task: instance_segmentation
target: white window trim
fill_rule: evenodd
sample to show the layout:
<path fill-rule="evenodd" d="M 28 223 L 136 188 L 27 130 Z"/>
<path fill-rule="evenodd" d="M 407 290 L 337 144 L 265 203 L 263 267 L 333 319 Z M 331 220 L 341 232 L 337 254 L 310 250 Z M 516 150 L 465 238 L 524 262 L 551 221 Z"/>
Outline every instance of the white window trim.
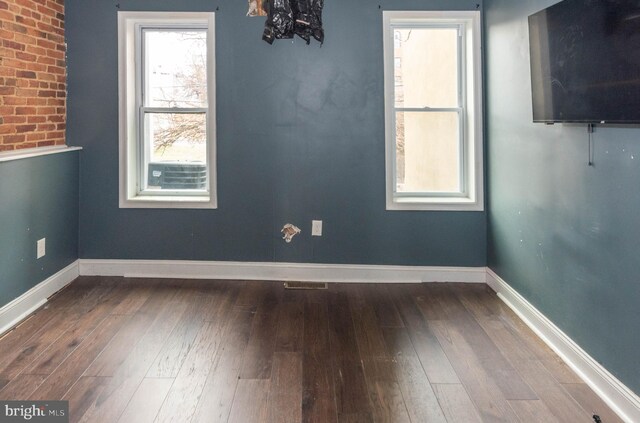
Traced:
<path fill-rule="evenodd" d="M 482 96 L 481 28 L 479 11 L 383 11 L 384 90 L 385 96 L 385 158 L 386 180 L 386 210 L 484 211 Z M 395 136 L 394 113 L 395 88 L 394 83 L 394 60 L 393 55 L 394 43 L 392 25 L 400 23 L 421 25 L 426 22 L 447 24 L 464 22 L 467 28 L 466 61 L 468 63 L 465 82 L 466 88 L 466 118 L 464 124 L 465 173 L 467 177 L 467 195 L 462 197 L 440 196 L 424 196 L 402 197 L 394 195 L 395 177 L 394 173 L 396 140 Z"/>
<path fill-rule="evenodd" d="M 215 14 L 211 12 L 118 12 L 119 99 L 119 208 L 160 208 L 213 209 L 217 208 L 216 137 L 215 56 Z M 137 186 L 139 159 L 136 99 L 136 24 L 161 25 L 173 24 L 184 25 L 207 25 L 207 88 L 208 106 L 207 121 L 208 187 L 206 195 L 200 196 L 186 195 L 182 196 L 176 195 L 139 195 Z"/>

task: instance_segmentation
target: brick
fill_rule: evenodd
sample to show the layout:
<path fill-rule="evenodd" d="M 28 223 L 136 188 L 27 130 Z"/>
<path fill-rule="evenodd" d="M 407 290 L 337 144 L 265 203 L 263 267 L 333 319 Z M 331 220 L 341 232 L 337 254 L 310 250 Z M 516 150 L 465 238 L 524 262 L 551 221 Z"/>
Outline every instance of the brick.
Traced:
<path fill-rule="evenodd" d="M 18 33 L 17 32 L 14 38 L 16 42 L 19 42 L 26 45 L 27 44 L 32 44 L 30 45 L 36 44 L 36 42 L 40 40 L 35 37 L 26 34 L 27 30 L 25 27 L 25 33 L 20 34 Z"/>
<path fill-rule="evenodd" d="M 35 143 L 24 142 L 26 143 L 19 144 L 15 146 L 16 151 L 18 149 L 34 148 L 37 147 L 37 144 Z"/>
<path fill-rule="evenodd" d="M 28 61 L 35 61 L 38 57 L 35 55 L 27 53 L 25 53 L 21 51 L 17 52 L 16 51 L 15 57 L 18 59 Z"/>
<path fill-rule="evenodd" d="M 14 37 L 14 33 L 11 31 L 4 29 L 0 28 L 0 38 L 4 40 L 12 40 Z"/>
<path fill-rule="evenodd" d="M 12 116 L 5 116 L 4 119 L 5 123 L 9 124 L 19 124 L 26 123 L 28 117 L 24 116 L 18 116 L 14 115 Z"/>
<path fill-rule="evenodd" d="M 46 121 L 47 119 L 45 116 L 37 115 L 33 116 L 29 116 L 27 119 L 27 122 L 30 123 L 42 123 Z"/>
<path fill-rule="evenodd" d="M 63 74 L 65 73 L 65 69 L 61 67 L 55 66 L 47 66 L 46 71 L 50 73 L 57 74 Z"/>
<path fill-rule="evenodd" d="M 0 0 L 0 150 L 24 148 L 65 143 L 66 117 L 66 67 L 64 33 L 64 0 Z"/>
<path fill-rule="evenodd" d="M 16 72 L 16 76 L 18 77 L 25 78 L 36 78 L 36 76 L 35 72 L 31 71 L 25 71 L 21 70 Z"/>
<path fill-rule="evenodd" d="M 2 136 L 2 143 L 5 144 L 10 144 L 21 143 L 25 141 L 25 137 L 24 133 L 19 135 L 8 135 Z"/>
<path fill-rule="evenodd" d="M 35 20 L 33 19 L 22 16 L 16 16 L 16 19 L 15 17 L 16 22 L 26 26 L 35 27 L 37 24 Z"/>
<path fill-rule="evenodd" d="M 16 114 L 19 115 L 32 115 L 36 113 L 36 108 L 34 107 L 16 107 Z"/>
<path fill-rule="evenodd" d="M 15 69 L 9 68 L 2 66 L 0 66 L 0 76 L 12 76 L 10 77 L 16 76 L 16 72 Z"/>
<path fill-rule="evenodd" d="M 47 99 L 45 98 L 39 98 L 35 97 L 37 98 L 27 98 L 27 105 L 42 106 L 46 106 L 47 104 Z"/>
<path fill-rule="evenodd" d="M 23 51 L 25 49 L 25 45 L 19 42 L 6 39 L 5 38 L 2 42 L 3 47 L 5 47 L 10 49 Z"/>
<path fill-rule="evenodd" d="M 31 63 L 29 63 L 26 64 L 26 69 L 31 70 L 37 72 L 46 72 L 47 70 L 47 66 L 42 64 L 29 62 Z"/>
<path fill-rule="evenodd" d="M 26 98 L 21 97 L 5 96 L 3 100 L 3 104 L 6 105 L 25 105 L 26 103 Z"/>
<path fill-rule="evenodd" d="M 27 134 L 26 139 L 28 141 L 40 141 L 45 139 L 46 138 L 46 134 L 41 132 L 34 132 L 36 133 Z"/>
<path fill-rule="evenodd" d="M 13 23 L 7 25 L 7 29 L 8 29 L 14 32 L 14 34 L 25 34 L 27 33 L 27 29 L 25 26 Z"/>
<path fill-rule="evenodd" d="M 49 115 L 55 113 L 55 109 L 52 107 L 39 107 L 38 110 L 38 114 L 43 115 Z"/>
<path fill-rule="evenodd" d="M 20 88 L 16 90 L 16 95 L 20 97 L 32 97 L 37 95 L 38 91 L 36 89 Z"/>
<path fill-rule="evenodd" d="M 31 132 L 35 130 L 36 129 L 36 125 L 32 125 L 26 124 L 28 125 L 17 125 L 16 128 L 16 132 L 19 133 Z"/>
<path fill-rule="evenodd" d="M 16 4 L 26 7 L 26 8 L 35 10 L 37 6 L 35 2 L 28 0 L 14 0 Z"/>
<path fill-rule="evenodd" d="M 37 126 L 37 130 L 40 131 L 51 131 L 55 130 L 55 125 L 53 124 L 38 124 Z"/>

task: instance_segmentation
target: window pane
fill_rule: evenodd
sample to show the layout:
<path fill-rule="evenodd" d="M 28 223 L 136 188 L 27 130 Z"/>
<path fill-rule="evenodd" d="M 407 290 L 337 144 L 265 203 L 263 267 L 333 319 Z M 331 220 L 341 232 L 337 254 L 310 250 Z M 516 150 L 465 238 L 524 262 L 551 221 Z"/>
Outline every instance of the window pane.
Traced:
<path fill-rule="evenodd" d="M 206 31 L 144 30 L 145 48 L 145 92 L 144 105 L 148 107 L 207 107 L 206 58 L 207 60 Z"/>
<path fill-rule="evenodd" d="M 205 113 L 146 113 L 145 118 L 145 158 L 145 170 L 147 174 L 144 179 L 147 183 L 147 189 L 205 189 L 207 180 L 206 117 Z"/>
<path fill-rule="evenodd" d="M 458 107 L 458 28 L 412 28 L 410 29 L 394 29 L 394 63 L 395 107 L 418 108 L 429 107 L 433 108 Z"/>
<path fill-rule="evenodd" d="M 396 112 L 396 189 L 397 193 L 408 192 L 416 193 L 425 192 L 461 192 L 460 168 L 461 170 L 458 116 L 457 112 Z"/>

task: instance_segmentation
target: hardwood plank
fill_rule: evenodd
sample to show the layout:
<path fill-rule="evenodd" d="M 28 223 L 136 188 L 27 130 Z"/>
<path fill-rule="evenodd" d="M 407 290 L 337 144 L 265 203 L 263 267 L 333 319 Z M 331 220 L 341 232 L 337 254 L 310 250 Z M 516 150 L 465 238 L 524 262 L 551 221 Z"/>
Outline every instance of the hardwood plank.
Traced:
<path fill-rule="evenodd" d="M 173 378 L 177 377 L 179 371 L 186 358 L 193 346 L 199 333 L 204 325 L 205 320 L 205 316 L 213 310 L 217 310 L 221 297 L 210 293 L 206 290 L 196 291 L 191 304 L 182 318 L 169 337 L 167 342 L 148 372 L 147 377 L 155 378 L 160 377 L 168 377 Z"/>
<path fill-rule="evenodd" d="M 54 317 L 32 335 L 27 342 L 23 343 L 20 347 L 8 352 L 3 358 L 3 360 L 0 365 L 0 379 L 9 380 L 13 379 L 35 360 L 39 357 L 40 354 L 48 349 L 59 337 L 65 333 L 66 328 L 74 324 L 76 315 L 66 314 L 62 314 Z"/>
<path fill-rule="evenodd" d="M 580 422 L 590 421 L 591 415 L 581 408 L 553 377 L 539 361 L 529 361 L 518 364 L 518 370 L 525 380 L 529 383 L 540 399 L 558 420 L 563 423 Z"/>
<path fill-rule="evenodd" d="M 441 408 L 448 422 L 481 423 L 482 421 L 476 409 L 464 387 L 462 384 L 434 384 L 433 388 Z"/>
<path fill-rule="evenodd" d="M 561 385 L 577 403 L 590 415 L 598 415 L 604 423 L 623 423 L 622 419 L 606 405 L 602 399 L 598 397 L 590 387 L 584 383 L 571 383 Z"/>
<path fill-rule="evenodd" d="M 422 284 L 423 291 L 428 292 L 431 298 L 441 304 L 448 325 L 455 326 L 456 330 L 463 336 L 465 341 L 471 348 L 479 363 L 502 391 L 505 399 L 538 399 L 535 393 L 522 379 L 511 363 L 505 358 L 501 351 L 493 342 L 479 323 L 455 295 L 451 295 L 451 291 L 458 292 L 462 288 L 458 286 L 448 286 L 448 284 Z"/>
<path fill-rule="evenodd" d="M 273 289 L 276 286 L 272 286 L 262 297 L 253 320 L 251 333 L 247 347 L 244 356 L 242 369 L 240 373 L 240 379 L 269 379 L 271 375 L 271 370 L 272 360 L 275 349 L 277 334 L 279 309 L 277 296 Z"/>
<path fill-rule="evenodd" d="M 228 422 L 231 423 L 242 423 L 253 422 L 257 423 L 269 421 L 268 406 L 268 401 L 270 385 L 270 380 L 266 379 L 239 379 L 237 388 Z"/>
<path fill-rule="evenodd" d="M 448 320 L 449 316 L 446 310 L 446 306 L 436 298 L 437 294 L 441 292 L 441 288 L 447 288 L 439 283 L 431 283 L 427 284 L 423 283 L 412 288 L 410 292 L 412 293 L 416 304 L 422 314 L 427 321 L 438 320 Z"/>
<path fill-rule="evenodd" d="M 372 415 L 374 422 L 396 423 L 407 423 L 411 422 L 403 396 L 397 382 L 386 381 L 377 381 L 367 382 L 369 387 L 369 396 L 371 403 Z"/>
<path fill-rule="evenodd" d="M 301 352 L 303 347 L 304 331 L 304 301 L 293 302 L 292 300 L 284 303 L 280 306 L 276 345 L 274 351 L 281 352 Z"/>
<path fill-rule="evenodd" d="M 82 417 L 90 406 L 97 398 L 110 380 L 110 378 L 98 377 L 80 377 L 69 391 L 62 399 L 69 401 L 69 417 L 70 423 L 78 423 Z"/>
<path fill-rule="evenodd" d="M 145 284 L 144 286 L 130 286 L 127 281 L 127 296 L 111 310 L 111 314 L 121 315 L 133 315 L 137 313 L 146 302 L 147 302 L 153 291 L 153 287 L 149 284 Z"/>
<path fill-rule="evenodd" d="M 65 394 L 83 374 L 85 370 L 94 360 L 111 340 L 124 324 L 125 320 L 125 316 L 109 316 L 68 356 L 64 362 L 53 371 L 35 391 L 31 394 L 29 398 L 35 400 L 50 400 L 62 398 Z"/>
<path fill-rule="evenodd" d="M 117 370 L 125 361 L 130 354 L 135 350 L 136 346 L 158 317 L 167 306 L 168 302 L 177 295 L 177 291 L 165 289 L 160 289 L 155 285 L 156 291 L 143 306 L 139 312 L 132 316 L 129 316 L 125 325 L 117 334 L 101 354 L 96 359 L 84 373 L 85 376 L 97 376 L 104 377 L 113 376 Z"/>
<path fill-rule="evenodd" d="M 222 344 L 224 331 L 229 312 L 232 307 L 234 298 L 230 297 L 221 297 L 214 311 L 210 311 L 211 321 L 207 322 L 198 335 L 193 347 L 189 352 L 177 375 L 164 403 L 161 408 L 156 419 L 158 423 L 190 419 L 195 412 L 209 374 L 213 366 L 219 349 Z"/>
<path fill-rule="evenodd" d="M 40 386 L 47 376 L 43 375 L 38 375 L 20 374 L 4 387 L 0 392 L 0 400 L 23 400 L 29 397 L 32 392 Z"/>
<path fill-rule="evenodd" d="M 437 339 L 431 330 L 427 325 L 420 311 L 417 307 L 409 290 L 414 288 L 407 285 L 399 285 L 388 289 L 407 329 L 413 345 L 428 378 L 431 383 L 460 383 L 458 377 Z"/>
<path fill-rule="evenodd" d="M 130 423 L 128 422 L 143 423 L 147 422 L 153 423 L 156 416 L 173 382 L 173 378 L 144 378 L 128 404 L 119 420 L 118 421 L 122 423 Z"/>
<path fill-rule="evenodd" d="M 364 412 L 370 414 L 370 408 L 367 389 L 363 371 L 362 362 L 359 352 L 347 295 L 345 292 L 334 292 L 329 297 L 329 308 L 331 312 L 329 316 L 329 334 L 336 402 L 338 415 Z"/>
<path fill-rule="evenodd" d="M 296 352 L 277 352 L 274 355 L 270 387 L 269 402 L 269 416 L 268 421 L 271 423 L 298 423 L 302 422 L 302 353 Z"/>
<path fill-rule="evenodd" d="M 328 321 L 329 321 L 326 296 L 319 296 L 317 292 L 308 294 L 305 305 L 304 320 L 303 368 L 302 396 L 302 422 L 336 422 L 337 418 L 332 367 L 332 357 L 330 347 Z"/>
<path fill-rule="evenodd" d="M 406 329 L 402 328 L 386 328 L 383 332 L 385 341 L 394 359 L 395 366 L 394 371 L 397 377 L 399 388 L 403 396 L 411 421 L 416 422 L 446 422 L 445 417 L 436 396 L 422 367 Z"/>
<path fill-rule="evenodd" d="M 70 328 L 57 339 L 36 359 L 24 370 L 24 373 L 33 374 L 49 375 L 81 344 L 84 339 L 100 325 L 109 314 L 112 308 L 121 302 L 126 296 L 126 291 L 122 288 L 112 290 L 108 297 L 103 298 L 103 301 L 95 305 L 91 310 L 84 314 L 78 319 L 77 323 L 70 326 Z"/>
<path fill-rule="evenodd" d="M 568 384 L 580 384 L 584 383 L 582 379 L 572 370 L 571 370 L 567 364 L 563 362 L 561 358 L 557 356 L 554 356 L 549 358 L 540 360 L 540 361 L 559 383 Z"/>
<path fill-rule="evenodd" d="M 244 311 L 240 309 L 234 309 L 231 314 L 230 321 L 221 345 L 218 351 L 213 370 L 209 373 L 194 415 L 193 422 L 226 422 L 229 416 L 242 364 L 244 351 L 248 342 L 251 330 L 253 315 L 250 311 Z"/>
<path fill-rule="evenodd" d="M 396 380 L 396 372 L 394 360 L 388 350 L 374 309 L 370 301 L 366 286 L 358 286 L 349 294 L 349 301 L 356 339 L 362 363 L 373 419 L 380 422 L 409 422 L 410 420 L 401 391 Z"/>
<path fill-rule="evenodd" d="M 135 392 L 172 331 L 180 319 L 189 304 L 190 297 L 173 289 L 174 295 L 165 296 L 159 307 L 154 310 L 155 318 L 123 362 L 115 371 L 112 377 L 107 385 L 87 411 L 80 421 L 85 422 L 96 422 L 107 423 L 117 421 Z M 158 297 L 164 297 L 160 293 Z"/>
<path fill-rule="evenodd" d="M 431 324 L 437 337 L 450 360 L 457 374 L 475 405 L 481 417 L 484 422 L 512 422 L 518 420 L 505 398 L 503 393 L 483 367 L 470 346 L 466 343 L 465 339 L 458 331 L 456 327 L 443 321 L 433 321 Z"/>
<path fill-rule="evenodd" d="M 522 361 L 533 360 L 537 358 L 536 355 L 522 339 L 518 333 L 514 331 L 511 327 L 501 319 L 485 319 L 481 320 L 477 320 L 479 324 L 494 344 L 508 361 L 512 363 Z"/>
<path fill-rule="evenodd" d="M 339 415 L 339 423 L 370 423 L 374 421 L 374 420 L 370 413 L 366 412 L 360 412 L 356 413 L 344 413 Z"/>
<path fill-rule="evenodd" d="M 256 311 L 258 307 L 262 302 L 267 293 L 270 289 L 263 281 L 246 281 L 240 289 L 234 306 L 249 311 Z"/>
<path fill-rule="evenodd" d="M 541 400 L 509 400 L 510 405 L 522 422 L 531 423 L 561 423 L 549 410 Z"/>

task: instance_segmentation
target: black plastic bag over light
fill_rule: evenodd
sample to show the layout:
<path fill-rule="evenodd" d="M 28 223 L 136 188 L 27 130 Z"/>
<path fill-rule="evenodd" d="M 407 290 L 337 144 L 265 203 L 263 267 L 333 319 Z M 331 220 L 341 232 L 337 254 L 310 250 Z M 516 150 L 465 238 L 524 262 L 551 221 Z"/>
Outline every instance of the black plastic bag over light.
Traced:
<path fill-rule="evenodd" d="M 291 39 L 296 34 L 309 45 L 311 37 L 322 43 L 324 39 L 324 33 L 322 27 L 322 14 L 323 0 L 269 0 L 266 4 L 267 18 L 263 35 L 263 40 L 271 44 L 276 39 Z"/>

